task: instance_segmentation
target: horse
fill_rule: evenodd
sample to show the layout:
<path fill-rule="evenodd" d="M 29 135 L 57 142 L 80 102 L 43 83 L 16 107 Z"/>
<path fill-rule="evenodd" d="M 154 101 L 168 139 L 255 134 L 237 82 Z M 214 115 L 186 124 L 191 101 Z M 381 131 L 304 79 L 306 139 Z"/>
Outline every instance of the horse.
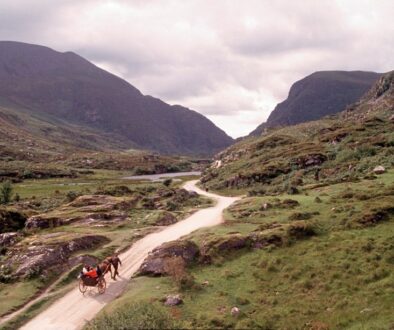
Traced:
<path fill-rule="evenodd" d="M 119 265 L 122 265 L 120 258 L 119 259 L 118 254 L 113 254 L 115 255 L 106 258 L 103 263 L 107 263 L 113 266 L 114 268 L 114 273 L 112 276 L 112 270 L 110 266 L 109 270 L 111 271 L 111 278 L 114 280 L 116 280 L 116 276 L 119 275 L 118 269 Z"/>
<path fill-rule="evenodd" d="M 107 258 L 97 266 L 100 272 L 101 272 L 101 276 L 103 276 L 104 277 L 109 271 L 112 279 L 112 268 L 111 270 L 112 263 L 107 260 L 109 258 Z"/>

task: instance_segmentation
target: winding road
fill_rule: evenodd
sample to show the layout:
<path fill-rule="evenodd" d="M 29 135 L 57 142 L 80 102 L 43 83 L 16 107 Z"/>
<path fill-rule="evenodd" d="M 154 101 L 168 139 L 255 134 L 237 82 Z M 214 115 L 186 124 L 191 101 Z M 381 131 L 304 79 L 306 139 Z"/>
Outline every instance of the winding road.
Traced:
<path fill-rule="evenodd" d="M 205 227 L 214 226 L 219 224 L 223 221 L 222 214 L 223 210 L 240 198 L 233 197 L 225 197 L 203 191 L 196 186 L 197 180 L 187 182 L 183 187 L 190 191 L 195 191 L 200 194 L 214 199 L 216 202 L 215 206 L 200 210 L 185 219 L 158 232 L 153 233 L 146 236 L 132 245 L 127 251 L 120 255 L 123 264 L 120 269 L 121 277 L 116 281 L 111 280 L 107 282 L 107 289 L 104 295 L 99 295 L 96 290 L 87 293 L 83 296 L 77 288 L 69 292 L 65 296 L 54 302 L 51 306 L 24 325 L 21 329 L 30 329 L 41 330 L 80 329 L 90 320 L 107 304 L 122 294 L 126 287 L 131 277 L 138 269 L 151 250 L 165 242 L 175 240 L 196 230 Z"/>

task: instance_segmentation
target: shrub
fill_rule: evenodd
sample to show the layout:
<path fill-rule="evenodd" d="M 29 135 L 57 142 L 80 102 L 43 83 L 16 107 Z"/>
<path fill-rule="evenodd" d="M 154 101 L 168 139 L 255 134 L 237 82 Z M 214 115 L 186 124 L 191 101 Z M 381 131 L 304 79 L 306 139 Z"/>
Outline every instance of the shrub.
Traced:
<path fill-rule="evenodd" d="M 310 236 L 316 235 L 316 230 L 312 224 L 306 222 L 301 220 L 302 221 L 296 221 L 289 226 L 287 230 L 287 235 L 288 233 L 289 237 L 293 237 L 298 239 Z"/>
<path fill-rule="evenodd" d="M 195 285 L 194 277 L 186 271 L 185 262 L 183 258 L 179 256 L 175 256 L 166 259 L 165 262 L 164 269 L 167 274 L 170 275 L 180 290 L 190 289 L 194 287 Z"/>
<path fill-rule="evenodd" d="M 13 188 L 11 182 L 9 181 L 5 181 L 0 188 L 0 203 L 3 204 L 8 204 L 11 200 Z"/>
<path fill-rule="evenodd" d="M 15 202 L 19 202 L 20 200 L 20 195 L 19 194 L 15 194 L 14 199 Z"/>
<path fill-rule="evenodd" d="M 105 314 L 90 322 L 86 327 L 87 330 L 131 329 L 139 330 L 146 329 L 173 329 L 180 328 L 177 324 L 165 310 L 158 305 L 147 302 L 139 302 L 135 303 L 130 303 L 122 306 L 114 311 L 111 315 Z"/>
<path fill-rule="evenodd" d="M 172 179 L 170 178 L 168 178 L 164 180 L 163 183 L 164 186 L 169 187 L 171 185 L 172 181 Z"/>
<path fill-rule="evenodd" d="M 66 195 L 66 198 L 68 202 L 72 202 L 73 201 L 79 196 L 77 192 L 73 191 L 69 191 Z"/>
<path fill-rule="evenodd" d="M 293 212 L 288 218 L 288 219 L 293 221 L 296 220 L 307 220 L 312 218 L 313 214 L 309 212 Z"/>

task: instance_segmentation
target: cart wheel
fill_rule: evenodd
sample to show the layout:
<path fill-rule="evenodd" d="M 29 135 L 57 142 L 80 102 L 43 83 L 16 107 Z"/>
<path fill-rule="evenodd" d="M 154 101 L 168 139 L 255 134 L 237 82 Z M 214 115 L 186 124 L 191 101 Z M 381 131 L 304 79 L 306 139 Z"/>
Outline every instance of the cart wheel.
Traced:
<path fill-rule="evenodd" d="M 87 287 L 84 283 L 82 279 L 80 279 L 79 284 L 79 288 L 80 292 L 84 294 L 87 290 Z"/>
<path fill-rule="evenodd" d="M 100 279 L 97 285 L 99 294 L 103 294 L 105 292 L 106 288 L 106 282 L 104 278 L 104 277 Z"/>

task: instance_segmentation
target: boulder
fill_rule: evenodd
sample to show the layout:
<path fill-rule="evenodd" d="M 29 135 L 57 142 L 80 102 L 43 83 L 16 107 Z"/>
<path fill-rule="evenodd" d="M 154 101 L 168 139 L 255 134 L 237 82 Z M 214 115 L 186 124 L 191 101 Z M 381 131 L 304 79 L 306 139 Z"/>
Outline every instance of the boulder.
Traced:
<path fill-rule="evenodd" d="M 242 234 L 233 233 L 235 234 L 229 234 L 225 236 L 222 236 L 203 243 L 200 253 L 200 262 L 207 264 L 210 264 L 213 256 L 217 254 L 221 255 L 232 251 L 241 249 L 249 246 L 250 244 L 249 238 L 241 235 Z"/>
<path fill-rule="evenodd" d="M 386 169 L 382 166 L 377 166 L 373 169 L 373 173 L 376 174 L 382 174 L 386 172 Z"/>
<path fill-rule="evenodd" d="M 315 153 L 317 154 L 311 154 L 302 156 L 294 160 L 293 162 L 301 168 L 305 168 L 313 166 L 318 166 L 320 165 L 327 160 L 327 156 L 323 155 L 325 154 Z"/>
<path fill-rule="evenodd" d="M 22 235 L 20 233 L 16 232 L 7 232 L 9 233 L 4 233 L 0 234 L 0 245 L 2 248 L 6 248 L 15 244 Z"/>
<path fill-rule="evenodd" d="M 176 295 L 168 295 L 165 300 L 164 304 L 167 306 L 174 306 L 179 305 L 183 303 L 183 301 L 182 297 L 178 294 Z"/>
<path fill-rule="evenodd" d="M 47 217 L 40 215 L 30 217 L 26 222 L 25 227 L 27 229 L 41 229 L 57 227 L 63 225 L 63 220 L 57 217 Z"/>
<path fill-rule="evenodd" d="M 157 276 L 166 274 L 165 269 L 165 260 L 170 257 L 179 256 L 184 260 L 186 265 L 188 265 L 197 260 L 199 254 L 199 250 L 198 246 L 194 243 L 190 241 L 182 240 L 175 240 L 177 241 L 168 242 L 163 244 L 157 248 L 155 248 L 143 262 L 139 269 L 138 273 L 141 275 L 152 275 Z"/>
<path fill-rule="evenodd" d="M 232 316 L 236 317 L 240 314 L 240 310 L 239 308 L 234 306 L 235 307 L 232 307 L 230 312 Z"/>
<path fill-rule="evenodd" d="M 171 213 L 165 211 L 160 213 L 156 221 L 155 220 L 155 225 L 160 226 L 168 226 L 177 222 L 177 218 Z"/>

